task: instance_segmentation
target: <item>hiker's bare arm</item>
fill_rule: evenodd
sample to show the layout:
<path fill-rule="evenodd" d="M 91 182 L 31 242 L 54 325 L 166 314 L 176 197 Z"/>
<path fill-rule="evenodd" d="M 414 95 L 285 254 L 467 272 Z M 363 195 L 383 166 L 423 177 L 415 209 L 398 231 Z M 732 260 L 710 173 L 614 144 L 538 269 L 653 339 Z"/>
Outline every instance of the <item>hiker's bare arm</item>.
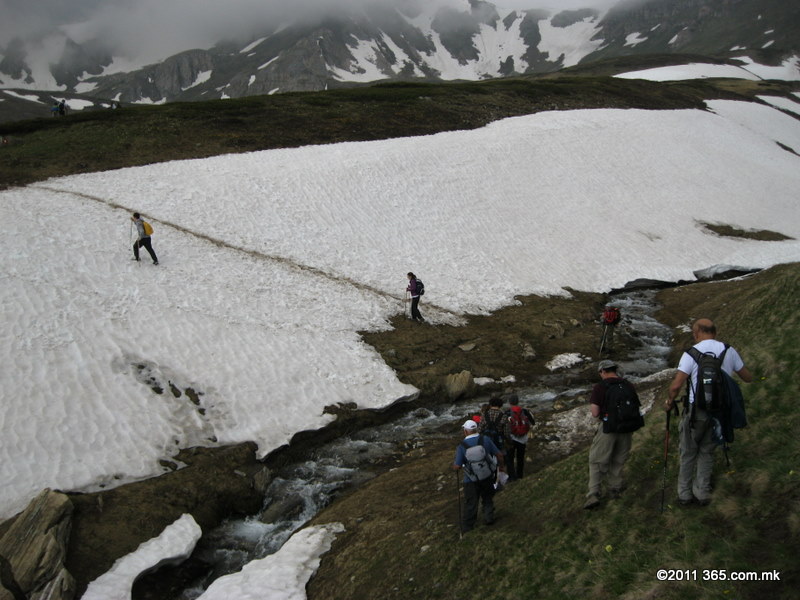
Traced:
<path fill-rule="evenodd" d="M 735 373 L 745 382 L 748 383 L 752 382 L 752 375 L 746 366 L 743 367 Z"/>
<path fill-rule="evenodd" d="M 668 399 L 665 403 L 665 410 L 670 411 L 674 404 L 675 399 L 684 385 L 688 377 L 688 374 L 678 370 L 670 386 Z"/>

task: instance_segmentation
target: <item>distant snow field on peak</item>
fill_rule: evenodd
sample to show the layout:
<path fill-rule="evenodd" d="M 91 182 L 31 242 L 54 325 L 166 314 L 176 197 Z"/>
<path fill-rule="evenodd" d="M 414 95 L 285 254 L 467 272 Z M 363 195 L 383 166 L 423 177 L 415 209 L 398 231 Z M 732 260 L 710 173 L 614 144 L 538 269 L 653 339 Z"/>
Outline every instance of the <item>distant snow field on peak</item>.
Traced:
<path fill-rule="evenodd" d="M 729 64 L 725 65 L 702 63 L 694 63 L 661 67 L 622 73 L 614 76 L 623 79 L 643 79 L 653 81 L 675 81 L 708 78 L 729 78 L 755 80 L 766 79 L 772 79 L 788 81 L 800 81 L 800 56 L 785 60 L 780 66 L 765 65 L 756 63 L 748 57 L 744 56 L 734 59 L 743 62 L 742 66 Z"/>

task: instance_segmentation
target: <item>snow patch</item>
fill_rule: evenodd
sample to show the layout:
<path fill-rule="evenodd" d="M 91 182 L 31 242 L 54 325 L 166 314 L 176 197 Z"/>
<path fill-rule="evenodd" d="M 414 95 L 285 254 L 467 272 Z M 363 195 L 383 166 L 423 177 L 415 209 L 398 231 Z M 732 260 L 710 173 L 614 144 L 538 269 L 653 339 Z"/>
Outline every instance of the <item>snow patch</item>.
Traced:
<path fill-rule="evenodd" d="M 798 102 L 782 96 L 770 96 L 758 95 L 757 98 L 777 108 L 795 113 L 796 114 L 800 115 L 800 103 Z M 797 96 L 799 94 L 793 93 Z"/>
<path fill-rule="evenodd" d="M 613 77 L 624 79 L 641 79 L 653 81 L 676 81 L 716 77 L 721 78 L 732 78 L 752 80 L 756 80 L 760 78 L 747 69 L 733 65 L 722 65 L 698 63 L 660 67 L 618 74 Z"/>
<path fill-rule="evenodd" d="M 141 544 L 135 551 L 117 560 L 109 571 L 90 583 L 82 597 L 83 600 L 130 600 L 133 583 L 140 574 L 158 565 L 187 558 L 191 553 L 202 535 L 202 530 L 191 515 L 186 514 L 165 529 L 159 536 Z"/>
<path fill-rule="evenodd" d="M 558 355 L 546 363 L 545 366 L 548 370 L 553 371 L 571 367 L 591 359 L 578 353 L 566 353 L 564 354 Z"/>
<path fill-rule="evenodd" d="M 626 36 L 626 41 L 624 46 L 633 47 L 649 39 L 645 36 L 643 36 L 639 33 L 633 33 Z"/>
<path fill-rule="evenodd" d="M 193 83 L 186 87 L 182 88 L 183 91 L 190 89 L 208 81 L 212 77 L 213 70 L 206 70 L 198 73 Z"/>
<path fill-rule="evenodd" d="M 588 17 L 582 21 L 566 27 L 554 27 L 550 21 L 539 21 L 541 40 L 538 46 L 539 51 L 549 56 L 550 60 L 557 60 L 562 57 L 564 67 L 574 66 L 583 58 L 600 48 L 605 42 L 600 39 L 592 39 L 600 30 L 598 22 L 593 17 Z"/>
<path fill-rule="evenodd" d="M 31 95 L 19 93 L 11 90 L 3 90 L 5 94 L 20 99 L 38 103 L 43 104 L 45 103 L 40 98 L 38 95 Z"/>
<path fill-rule="evenodd" d="M 328 552 L 337 534 L 346 530 L 341 523 L 333 523 L 305 528 L 294 534 L 281 548 L 278 552 L 263 559 L 251 561 L 239 572 L 216 579 L 197 600 L 258 600 L 301 600 L 306 598 L 306 585 L 319 567 L 321 556 Z"/>

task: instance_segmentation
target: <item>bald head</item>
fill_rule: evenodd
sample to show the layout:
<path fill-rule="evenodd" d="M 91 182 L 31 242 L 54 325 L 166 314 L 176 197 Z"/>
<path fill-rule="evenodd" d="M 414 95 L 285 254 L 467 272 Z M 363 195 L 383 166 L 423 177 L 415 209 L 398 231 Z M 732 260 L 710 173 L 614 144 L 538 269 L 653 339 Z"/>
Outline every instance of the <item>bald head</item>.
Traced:
<path fill-rule="evenodd" d="M 695 339 L 715 339 L 717 332 L 715 324 L 710 319 L 702 318 L 695 321 L 692 327 L 692 332 Z"/>

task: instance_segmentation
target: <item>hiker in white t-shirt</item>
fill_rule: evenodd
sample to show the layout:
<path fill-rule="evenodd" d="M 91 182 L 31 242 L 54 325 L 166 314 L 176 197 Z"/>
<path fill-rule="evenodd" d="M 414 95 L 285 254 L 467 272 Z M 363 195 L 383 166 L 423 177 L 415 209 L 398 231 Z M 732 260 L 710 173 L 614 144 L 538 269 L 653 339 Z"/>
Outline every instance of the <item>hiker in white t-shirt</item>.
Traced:
<path fill-rule="evenodd" d="M 680 466 L 678 480 L 678 501 L 682 506 L 695 502 L 704 506 L 711 502 L 711 478 L 713 467 L 713 453 L 717 445 L 712 438 L 711 419 L 706 411 L 694 406 L 698 369 L 697 362 L 685 351 L 681 357 L 675 377 L 669 388 L 669 397 L 665 404 L 666 411 L 672 410 L 676 399 L 682 388 L 690 381 L 688 397 L 679 426 L 679 434 Z M 692 332 L 695 343 L 694 347 L 701 353 L 712 353 L 719 358 L 727 346 L 716 339 L 716 327 L 710 319 L 703 318 L 694 322 Z M 752 376 L 739 354 L 733 347 L 728 346 L 721 368 L 731 376 L 734 372 L 745 382 L 752 382 Z"/>

